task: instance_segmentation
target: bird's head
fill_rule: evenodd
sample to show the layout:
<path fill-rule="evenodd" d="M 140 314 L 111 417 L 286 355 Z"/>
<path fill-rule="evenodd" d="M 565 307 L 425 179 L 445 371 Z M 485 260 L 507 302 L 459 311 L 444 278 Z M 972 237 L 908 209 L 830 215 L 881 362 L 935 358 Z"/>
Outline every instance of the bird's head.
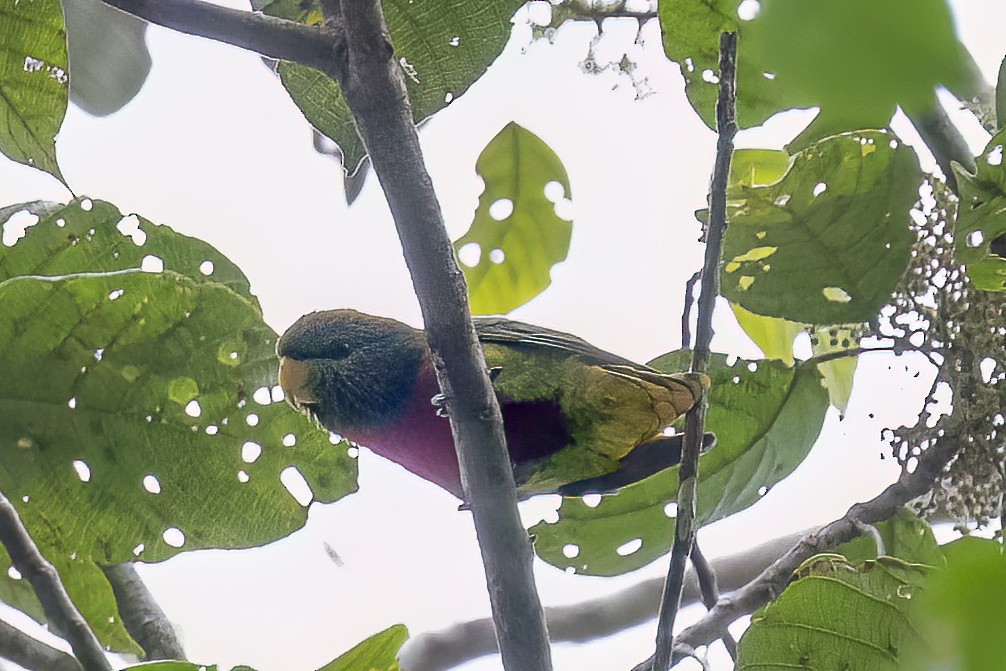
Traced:
<path fill-rule="evenodd" d="M 344 434 L 386 426 L 398 418 L 410 396 L 420 366 L 427 352 L 424 333 L 392 319 L 372 316 L 352 310 L 331 310 L 311 313 L 298 319 L 277 342 L 277 354 L 279 358 L 279 381 L 288 402 L 296 409 L 312 417 L 331 430 Z"/>

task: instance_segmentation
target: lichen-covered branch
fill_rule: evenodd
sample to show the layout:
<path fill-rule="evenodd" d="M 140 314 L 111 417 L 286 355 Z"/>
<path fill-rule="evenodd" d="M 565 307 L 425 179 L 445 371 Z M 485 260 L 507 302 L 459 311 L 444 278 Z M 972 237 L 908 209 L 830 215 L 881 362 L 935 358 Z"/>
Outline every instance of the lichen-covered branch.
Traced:
<path fill-rule="evenodd" d="M 6 622 L 0 620 L 0 658 L 8 660 L 30 671 L 81 671 L 81 666 L 74 657 L 35 638 Z"/>
<path fill-rule="evenodd" d="M 143 649 L 148 660 L 186 660 L 185 651 L 175 632 L 174 628 L 148 590 L 132 564 L 124 563 L 102 568 L 106 577 L 111 585 L 121 619 L 128 633 Z"/>

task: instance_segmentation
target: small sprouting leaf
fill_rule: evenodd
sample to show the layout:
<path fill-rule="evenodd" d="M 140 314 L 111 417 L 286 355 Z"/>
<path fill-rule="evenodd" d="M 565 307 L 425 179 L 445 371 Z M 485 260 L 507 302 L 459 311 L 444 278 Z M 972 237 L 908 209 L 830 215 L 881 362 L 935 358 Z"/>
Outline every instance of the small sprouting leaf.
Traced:
<path fill-rule="evenodd" d="M 776 600 L 752 616 L 752 621 L 738 645 L 737 671 L 751 671 L 758 669 L 807 668 L 851 669 L 875 671 L 901 671 L 903 656 L 913 648 L 926 647 L 914 624 L 914 611 L 931 572 L 927 567 L 889 558 L 868 561 L 856 566 L 839 554 L 824 554 L 811 558 L 796 571 L 795 578 Z"/>
<path fill-rule="evenodd" d="M 438 2 L 415 3 L 410 0 L 392 0 L 382 5 L 397 60 L 403 71 L 415 121 L 420 123 L 457 99 L 480 77 L 501 52 L 511 34 L 511 17 L 524 2 L 519 0 L 485 3 L 475 0 L 442 0 Z M 357 134 L 351 113 L 338 85 L 321 72 L 293 63 L 280 63 L 279 72 L 284 86 L 310 123 L 320 132 L 334 141 L 341 149 L 344 168 L 352 175 L 358 169 L 366 151 Z M 310 23 L 320 20 L 321 14 L 318 2 L 296 3 L 283 0 L 267 4 L 262 10 L 275 16 Z"/>
<path fill-rule="evenodd" d="M 943 565 L 941 550 L 934 536 L 931 526 L 906 507 L 902 507 L 893 517 L 874 524 L 881 537 L 886 557 L 893 557 L 906 562 L 936 566 Z M 863 535 L 839 547 L 836 551 L 855 564 L 877 558 L 877 542 L 868 535 Z"/>
<path fill-rule="evenodd" d="M 400 624 L 391 627 L 368 638 L 317 671 L 361 671 L 365 669 L 369 671 L 399 671 L 397 656 L 398 651 L 409 635 L 407 628 Z"/>
<path fill-rule="evenodd" d="M 568 201 L 570 190 L 567 174 L 559 158 L 540 138 L 512 121 L 494 137 L 480 155 L 475 168 L 486 184 L 471 228 L 455 244 L 467 282 L 472 312 L 476 314 L 507 313 L 542 292 L 551 282 L 550 271 L 552 266 L 566 259 L 573 225 L 558 211 Z"/>
<path fill-rule="evenodd" d="M 1006 129 L 999 131 L 988 143 L 980 156 L 976 157 L 976 174 L 971 174 L 956 163 L 954 169 L 957 177 L 960 202 L 954 237 L 956 259 L 965 265 L 969 279 L 976 288 L 987 291 L 1006 292 L 1006 194 L 1006 171 L 1003 166 L 1004 145 L 1006 145 Z"/>
<path fill-rule="evenodd" d="M 765 358 L 779 360 L 789 366 L 794 365 L 794 339 L 798 334 L 803 332 L 805 328 L 803 324 L 782 319 L 755 314 L 732 302 L 729 304 L 741 328 L 761 350 Z"/>
<path fill-rule="evenodd" d="M 794 155 L 791 168 L 782 179 L 768 186 L 736 186 L 728 191 L 728 224 L 723 243 L 723 266 L 721 276 L 724 297 L 752 312 L 804 323 L 830 324 L 869 321 L 889 298 L 908 263 L 914 236 L 909 228 L 909 210 L 917 199 L 921 174 L 914 151 L 884 131 L 864 131 L 827 138 Z"/>
<path fill-rule="evenodd" d="M 778 361 L 737 361 L 728 366 L 725 356 L 716 354 L 711 361 L 709 400 L 706 429 L 716 434 L 717 443 L 700 458 L 698 494 L 698 522 L 708 524 L 752 505 L 803 461 L 818 436 L 829 403 L 815 367 L 791 368 Z M 674 535 L 675 504 L 678 481 L 677 468 L 671 468 L 607 496 L 563 499 L 557 523 L 541 523 L 532 528 L 537 554 L 548 563 L 592 575 L 617 575 L 642 567 L 668 551 Z M 690 354 L 684 350 L 660 357 L 649 364 L 662 372 L 686 369 Z"/>
<path fill-rule="evenodd" d="M 55 139 L 67 110 L 68 90 L 66 34 L 60 0 L 34 0 L 30 2 L 5 2 L 0 5 L 0 152 L 15 161 L 41 169 L 64 181 L 56 160 Z"/>

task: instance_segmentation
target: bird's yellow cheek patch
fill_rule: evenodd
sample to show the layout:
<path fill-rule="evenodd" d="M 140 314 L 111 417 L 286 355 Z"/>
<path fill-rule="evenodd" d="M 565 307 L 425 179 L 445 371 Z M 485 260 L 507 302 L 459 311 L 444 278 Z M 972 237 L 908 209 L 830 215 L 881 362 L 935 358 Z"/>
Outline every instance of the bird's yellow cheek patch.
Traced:
<path fill-rule="evenodd" d="M 278 376 L 280 385 L 284 391 L 285 396 L 295 406 L 305 403 L 317 403 L 310 391 L 310 365 L 306 362 L 281 356 Z"/>

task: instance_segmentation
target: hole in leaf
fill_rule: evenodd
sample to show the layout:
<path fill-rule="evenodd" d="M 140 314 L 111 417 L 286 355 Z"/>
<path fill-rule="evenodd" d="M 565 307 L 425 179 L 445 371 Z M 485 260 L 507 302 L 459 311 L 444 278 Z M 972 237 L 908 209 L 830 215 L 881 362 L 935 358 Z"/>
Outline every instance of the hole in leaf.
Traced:
<path fill-rule="evenodd" d="M 195 418 L 199 417 L 201 414 L 201 406 L 197 400 L 193 399 L 186 404 L 185 409 L 185 413 L 189 416 Z"/>
<path fill-rule="evenodd" d="M 760 10 L 760 3 L 756 0 L 743 0 L 738 7 L 737 10 L 738 17 L 743 21 L 749 21 L 755 18 L 758 14 Z"/>
<path fill-rule="evenodd" d="M 504 262 L 505 258 L 505 252 L 501 249 L 497 248 L 492 250 L 489 254 L 489 258 L 492 263 L 498 265 Z"/>
<path fill-rule="evenodd" d="M 261 454 L 262 450 L 261 446 L 257 443 L 251 441 L 247 441 L 242 446 L 241 458 L 246 463 L 252 463 L 256 461 Z"/>
<path fill-rule="evenodd" d="M 240 483 L 245 483 L 249 482 L 250 478 L 247 472 L 243 470 L 239 470 L 237 473 L 237 478 Z"/>
<path fill-rule="evenodd" d="M 815 185 L 813 189 L 812 194 L 816 197 L 824 193 L 827 189 L 827 184 L 823 182 L 820 182 Z"/>
<path fill-rule="evenodd" d="M 89 482 L 91 478 L 91 473 L 88 465 L 83 460 L 74 460 L 72 465 L 79 479 L 83 482 Z"/>
<path fill-rule="evenodd" d="M 677 516 L 677 501 L 671 501 L 664 505 L 663 511 L 666 517 L 673 519 Z"/>
<path fill-rule="evenodd" d="M 453 47 L 456 47 L 460 45 L 461 40 L 460 36 L 453 36 L 449 41 L 449 45 Z"/>
<path fill-rule="evenodd" d="M 109 301 L 114 301 L 124 295 L 124 290 L 120 288 L 113 291 L 109 293 L 108 298 Z"/>
<path fill-rule="evenodd" d="M 546 183 L 543 190 L 544 195 L 546 199 L 554 204 L 565 198 L 565 187 L 558 181 L 553 180 Z"/>
<path fill-rule="evenodd" d="M 83 211 L 91 211 L 93 208 L 93 202 L 89 199 L 85 198 L 80 201 L 80 206 Z"/>
<path fill-rule="evenodd" d="M 202 274 L 207 276 L 211 275 L 214 271 L 214 265 L 212 261 L 206 260 L 200 264 L 199 269 Z"/>
<path fill-rule="evenodd" d="M 758 494 L 760 496 L 765 496 L 769 492 L 770 488 L 766 486 L 759 487 Z"/>
<path fill-rule="evenodd" d="M 502 221 L 508 218 L 512 215 L 514 207 L 512 199 L 506 198 L 500 198 L 495 201 L 489 206 L 488 211 L 491 218 L 497 221 Z"/>
<path fill-rule="evenodd" d="M 702 77 L 703 81 L 713 84 L 717 84 L 719 82 L 719 78 L 714 71 L 710 69 L 707 69 L 702 72 Z"/>
<path fill-rule="evenodd" d="M 159 494 L 161 491 L 161 487 L 158 479 L 152 474 L 146 474 L 142 480 L 142 485 L 146 491 L 152 494 Z"/>
<path fill-rule="evenodd" d="M 462 246 L 458 251 L 458 257 L 460 262 L 464 265 L 470 267 L 474 267 L 478 265 L 481 257 L 481 248 L 479 244 L 474 242 L 470 242 Z"/>
<path fill-rule="evenodd" d="M 7 571 L 9 577 L 14 580 L 18 580 L 22 579 L 22 575 L 14 566 L 10 566 Z"/>
<path fill-rule="evenodd" d="M 572 201 L 568 198 L 564 198 L 555 203 L 554 212 L 557 217 L 565 221 L 572 221 L 574 213 Z"/>
<path fill-rule="evenodd" d="M 135 214 L 131 214 L 122 218 L 116 225 L 117 230 L 123 235 L 130 238 L 134 245 L 141 246 L 145 244 L 147 237 L 146 233 L 139 227 L 139 219 Z"/>
<path fill-rule="evenodd" d="M 132 550 L 132 554 L 133 552 L 134 556 L 138 556 L 144 551 L 145 547 L 146 546 L 142 543 L 138 543 Z"/>
<path fill-rule="evenodd" d="M 292 447 L 296 445 L 296 437 L 293 433 L 289 433 L 284 436 L 282 440 L 282 444 L 287 447 Z"/>
<path fill-rule="evenodd" d="M 25 211 L 19 211 L 11 216 L 2 226 L 2 245 L 9 247 L 14 246 L 18 240 L 25 236 L 28 228 L 36 224 L 39 220 L 37 216 Z"/>
<path fill-rule="evenodd" d="M 76 404 L 77 402 L 75 397 L 72 397 L 68 400 L 67 404 L 70 409 L 74 409 L 76 408 Z"/>
<path fill-rule="evenodd" d="M 562 547 L 562 552 L 565 557 L 571 559 L 576 557 L 580 554 L 580 549 L 578 545 L 574 544 L 567 544 Z"/>
<path fill-rule="evenodd" d="M 444 100 L 446 104 L 450 104 L 453 100 L 454 96 L 452 92 L 448 91 L 445 95 Z"/>
<path fill-rule="evenodd" d="M 205 433 L 212 436 L 217 435 L 219 430 L 217 426 L 212 424 L 205 427 Z"/>
<path fill-rule="evenodd" d="M 282 403 L 285 399 L 285 395 L 283 390 L 281 386 L 276 385 L 271 388 L 271 399 L 273 403 Z"/>
<path fill-rule="evenodd" d="M 179 529 L 175 527 L 169 527 L 163 532 L 162 537 L 166 544 L 172 547 L 179 548 L 183 546 L 185 542 L 185 537 L 183 532 Z"/>
<path fill-rule="evenodd" d="M 998 145 L 989 152 L 987 156 L 988 165 L 997 166 L 1001 165 L 1003 157 L 1003 145 Z"/>
<path fill-rule="evenodd" d="M 313 501 L 314 497 L 309 485 L 304 477 L 296 467 L 290 466 L 283 470 L 280 475 L 280 481 L 297 502 L 301 505 L 306 507 Z"/>
<path fill-rule="evenodd" d="M 642 546 L 642 539 L 636 538 L 620 545 L 616 550 L 616 553 L 621 556 L 628 556 L 638 551 Z"/>
<path fill-rule="evenodd" d="M 589 508 L 596 508 L 601 502 L 602 498 L 601 494 L 588 494 L 583 496 L 582 499 L 584 505 Z"/>
<path fill-rule="evenodd" d="M 146 272 L 157 273 L 163 272 L 164 268 L 164 264 L 162 259 L 153 255 L 147 255 L 142 258 L 140 269 Z"/>
<path fill-rule="evenodd" d="M 351 458 L 356 459 L 359 455 L 359 448 L 355 446 L 350 446 L 347 450 L 347 455 Z"/>
<path fill-rule="evenodd" d="M 246 416 L 246 422 L 249 426 L 253 427 L 258 425 L 259 421 L 258 415 L 254 413 L 251 413 Z"/>
<path fill-rule="evenodd" d="M 272 401 L 270 389 L 267 387 L 260 387 L 255 390 L 252 396 L 253 400 L 258 404 L 263 406 L 271 404 Z"/>

